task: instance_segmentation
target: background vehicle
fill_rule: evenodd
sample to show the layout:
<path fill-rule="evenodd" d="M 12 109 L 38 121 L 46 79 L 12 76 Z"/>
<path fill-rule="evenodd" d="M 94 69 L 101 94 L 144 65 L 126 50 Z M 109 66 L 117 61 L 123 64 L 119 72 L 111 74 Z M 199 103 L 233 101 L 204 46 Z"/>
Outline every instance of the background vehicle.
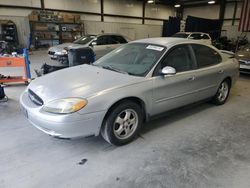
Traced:
<path fill-rule="evenodd" d="M 63 65 L 59 66 L 52 65 L 46 64 L 46 63 L 41 66 L 40 70 L 35 69 L 35 72 L 38 77 L 55 71 L 74 66 L 85 64 L 90 64 L 94 62 L 95 60 L 95 55 L 91 47 L 78 47 L 76 48 L 72 48 L 68 49 L 67 58 L 67 63 L 63 63 Z"/>
<path fill-rule="evenodd" d="M 102 34 L 98 35 L 87 35 L 82 37 L 78 39 L 72 43 L 66 43 L 51 47 L 48 51 L 48 54 L 51 59 L 57 60 L 58 58 L 59 57 L 65 59 L 65 56 L 67 59 L 67 50 L 71 48 L 74 48 L 90 47 L 92 48 L 96 55 L 96 59 L 98 59 L 104 55 L 118 47 L 122 44 L 128 43 L 127 42 L 127 41 L 122 35 L 116 34 Z"/>
<path fill-rule="evenodd" d="M 247 46 L 242 47 L 240 51 L 237 52 L 235 56 L 238 60 L 240 64 L 240 72 L 250 74 L 250 44 L 245 45 Z"/>
<path fill-rule="evenodd" d="M 179 32 L 175 34 L 171 37 L 184 38 L 195 40 L 199 40 L 209 45 L 212 44 L 212 41 L 210 36 L 208 35 L 210 34 L 198 32 Z"/>
<path fill-rule="evenodd" d="M 223 36 L 213 41 L 213 46 L 215 46 L 217 48 L 221 50 L 231 51 L 232 52 L 236 52 L 246 45 L 248 44 L 248 41 L 246 37 L 247 36 L 239 37 L 238 36 L 238 40 L 232 40 L 227 38 L 229 37 Z"/>
<path fill-rule="evenodd" d="M 83 136 L 98 135 L 101 133 L 104 139 L 111 144 L 122 145 L 132 141 L 138 134 L 144 122 L 153 116 L 192 103 L 209 98 L 217 105 L 221 105 L 225 103 L 229 95 L 230 89 L 236 80 L 239 72 L 237 60 L 222 53 L 214 47 L 186 39 L 168 38 L 153 38 L 140 40 L 124 45 L 101 58 L 92 65 L 83 65 L 61 70 L 36 79 L 30 83 L 27 90 L 21 95 L 20 102 L 26 116 L 34 126 L 46 133 L 56 137 L 71 138 Z"/>

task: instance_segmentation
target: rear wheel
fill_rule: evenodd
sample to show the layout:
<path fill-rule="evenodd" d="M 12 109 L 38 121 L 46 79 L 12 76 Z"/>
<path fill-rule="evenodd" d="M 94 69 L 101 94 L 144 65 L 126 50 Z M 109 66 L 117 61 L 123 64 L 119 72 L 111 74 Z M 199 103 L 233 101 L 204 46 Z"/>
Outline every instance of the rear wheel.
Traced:
<path fill-rule="evenodd" d="M 124 102 L 116 106 L 111 110 L 106 119 L 102 128 L 101 133 L 104 139 L 111 144 L 116 145 L 123 145 L 128 143 L 132 141 L 137 135 L 142 125 L 143 114 L 141 109 L 139 105 L 133 102 L 129 101 L 124 101 Z"/>
<path fill-rule="evenodd" d="M 221 105 L 225 103 L 229 95 L 230 91 L 230 84 L 229 80 L 224 80 L 220 85 L 218 90 L 215 96 L 213 97 L 212 102 L 217 105 Z"/>

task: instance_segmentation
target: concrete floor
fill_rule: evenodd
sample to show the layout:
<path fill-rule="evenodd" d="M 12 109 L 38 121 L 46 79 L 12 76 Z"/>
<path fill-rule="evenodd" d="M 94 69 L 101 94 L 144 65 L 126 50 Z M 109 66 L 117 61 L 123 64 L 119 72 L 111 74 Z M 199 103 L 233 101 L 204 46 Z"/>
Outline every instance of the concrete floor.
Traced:
<path fill-rule="evenodd" d="M 5 89 L 10 99 L 7 103 L 0 103 L 0 187 L 27 188 L 52 187 L 113 188 L 130 188 L 143 187 L 152 188 L 173 187 L 182 188 L 225 187 L 246 188 L 250 186 L 250 76 L 242 76 L 232 90 L 229 100 L 224 106 L 214 106 L 207 103 L 203 103 L 180 110 L 160 119 L 150 121 L 143 130 L 140 137 L 130 144 L 122 147 L 109 146 L 101 137 L 95 137 L 72 140 L 64 140 L 56 139 L 46 135 L 29 124 L 20 111 L 18 101 L 20 93 L 26 88 L 22 85 L 10 86 Z M 42 61 L 48 61 L 44 51 L 30 56 L 32 69 L 40 66 Z"/>

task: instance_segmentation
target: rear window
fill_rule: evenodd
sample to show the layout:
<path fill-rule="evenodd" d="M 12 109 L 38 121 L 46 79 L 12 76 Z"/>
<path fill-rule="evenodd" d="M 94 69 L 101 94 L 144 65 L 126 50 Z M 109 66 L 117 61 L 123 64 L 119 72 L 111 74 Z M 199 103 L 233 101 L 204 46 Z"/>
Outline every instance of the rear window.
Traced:
<path fill-rule="evenodd" d="M 204 34 L 203 37 L 203 39 L 210 39 L 208 35 Z"/>
<path fill-rule="evenodd" d="M 219 53 L 211 48 L 207 46 L 197 44 L 193 44 L 192 47 L 194 51 L 196 57 L 197 63 L 199 68 L 205 67 L 217 64 L 221 62 L 222 60 L 222 59 Z"/>
<path fill-rule="evenodd" d="M 189 34 L 181 33 L 177 33 L 175 34 L 171 37 L 182 38 L 186 38 L 190 35 Z"/>
<path fill-rule="evenodd" d="M 128 42 L 121 36 L 115 35 L 112 36 L 113 40 L 114 40 L 121 44 L 126 43 Z"/>
<path fill-rule="evenodd" d="M 192 34 L 189 38 L 191 39 L 198 40 L 202 39 L 202 35 L 200 34 Z"/>
<path fill-rule="evenodd" d="M 201 33 L 197 33 L 193 34 L 188 38 L 196 40 L 205 39 L 209 39 L 209 36 L 206 34 L 201 34 L 203 33 L 199 34 Z"/>

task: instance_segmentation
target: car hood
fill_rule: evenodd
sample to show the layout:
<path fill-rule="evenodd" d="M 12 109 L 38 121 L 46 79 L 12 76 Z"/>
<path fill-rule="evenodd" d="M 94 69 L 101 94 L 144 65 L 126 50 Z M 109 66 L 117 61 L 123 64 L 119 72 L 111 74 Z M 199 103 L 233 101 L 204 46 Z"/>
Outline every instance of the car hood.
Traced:
<path fill-rule="evenodd" d="M 62 43 L 64 44 L 57 45 L 50 48 L 49 47 L 49 51 L 58 52 L 64 50 L 66 48 L 70 48 L 83 47 L 88 45 L 84 45 L 72 43 Z"/>
<path fill-rule="evenodd" d="M 87 98 L 96 94 L 98 94 L 98 92 L 121 87 L 135 83 L 143 79 L 142 77 L 138 77 L 120 73 L 109 70 L 104 69 L 96 66 L 88 65 L 82 65 L 60 70 L 38 78 L 32 81 L 27 89 L 30 89 L 44 101 L 44 103 L 57 99 L 69 97 L 78 97 Z"/>

